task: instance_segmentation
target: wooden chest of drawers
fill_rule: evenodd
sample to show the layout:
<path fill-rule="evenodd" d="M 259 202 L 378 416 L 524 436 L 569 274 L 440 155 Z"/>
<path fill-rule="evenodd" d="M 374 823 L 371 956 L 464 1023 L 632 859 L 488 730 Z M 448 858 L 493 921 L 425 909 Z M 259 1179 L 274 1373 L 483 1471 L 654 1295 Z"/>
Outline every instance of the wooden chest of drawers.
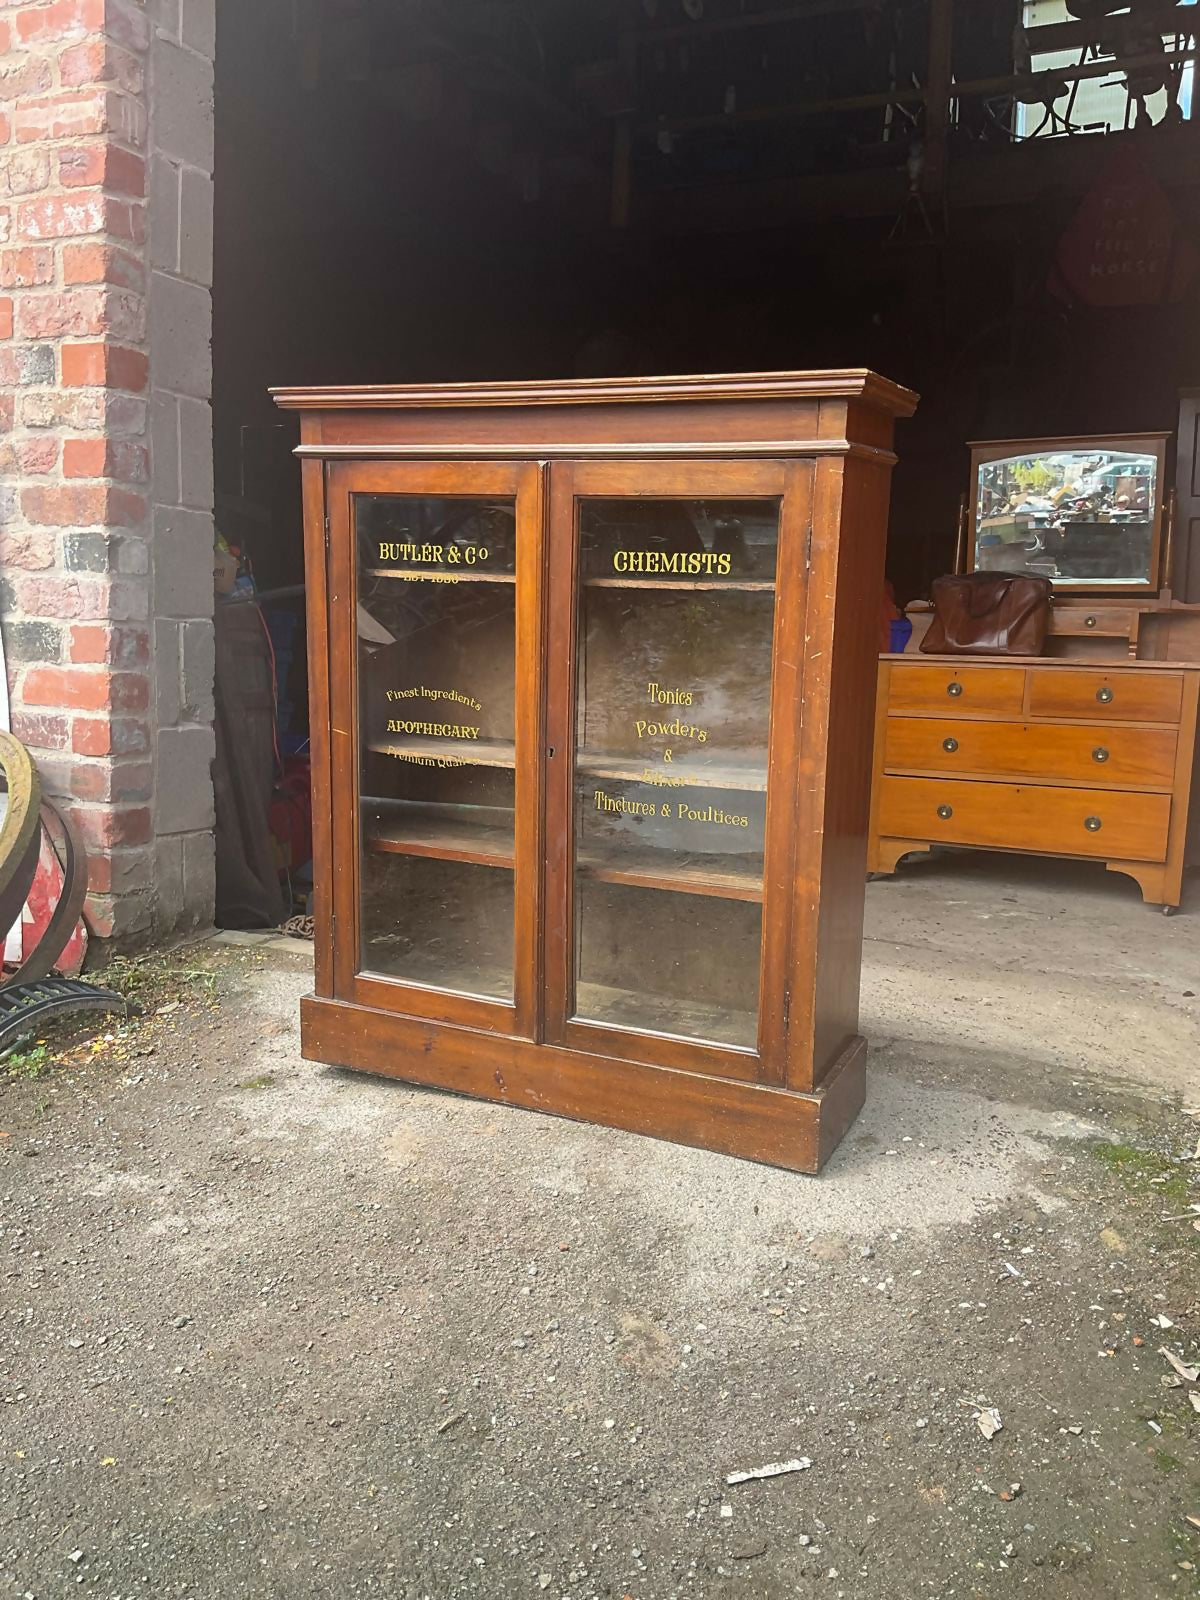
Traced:
<path fill-rule="evenodd" d="M 868 869 L 890 874 L 902 856 L 939 843 L 1098 860 L 1138 881 L 1145 899 L 1173 910 L 1179 904 L 1196 740 L 1200 666 L 1142 663 L 1083 666 L 1072 660 L 885 655 L 880 660 Z"/>

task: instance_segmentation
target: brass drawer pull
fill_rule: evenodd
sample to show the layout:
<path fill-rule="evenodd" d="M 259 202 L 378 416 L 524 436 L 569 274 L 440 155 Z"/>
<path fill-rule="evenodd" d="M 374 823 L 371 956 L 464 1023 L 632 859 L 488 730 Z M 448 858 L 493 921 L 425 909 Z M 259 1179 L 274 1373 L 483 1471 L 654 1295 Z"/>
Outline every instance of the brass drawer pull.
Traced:
<path fill-rule="evenodd" d="M 1105 704 L 1112 703 L 1114 696 L 1114 692 L 1112 688 L 1108 686 L 1103 686 L 1096 691 L 1096 700 L 1101 703 Z"/>
<path fill-rule="evenodd" d="M 1095 615 L 1089 615 L 1085 617 L 1085 626 L 1089 628 L 1096 628 L 1098 619 Z"/>
<path fill-rule="evenodd" d="M 1102 824 L 1101 818 L 1097 816 L 1090 816 L 1085 819 L 1084 825 L 1087 830 L 1094 833 L 1100 831 Z"/>
<path fill-rule="evenodd" d="M 953 808 L 948 804 L 940 804 L 937 809 L 937 813 L 938 817 L 944 820 L 949 820 L 953 815 Z"/>
<path fill-rule="evenodd" d="M 958 740 L 952 737 L 947 737 L 943 742 L 943 749 L 947 752 L 952 754 L 958 751 L 959 745 Z"/>
<path fill-rule="evenodd" d="M 1092 757 L 1095 762 L 1103 764 L 1109 760 L 1109 753 L 1108 749 L 1102 746 L 1097 746 L 1092 751 Z"/>
<path fill-rule="evenodd" d="M 961 696 L 963 692 L 963 687 L 960 681 L 951 681 L 947 686 L 947 694 L 953 697 Z"/>

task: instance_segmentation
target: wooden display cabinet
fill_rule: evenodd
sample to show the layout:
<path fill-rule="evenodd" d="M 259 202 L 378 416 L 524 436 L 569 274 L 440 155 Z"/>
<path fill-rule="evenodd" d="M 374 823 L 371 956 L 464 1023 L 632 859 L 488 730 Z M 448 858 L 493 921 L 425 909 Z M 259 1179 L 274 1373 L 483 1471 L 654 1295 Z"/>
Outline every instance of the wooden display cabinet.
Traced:
<path fill-rule="evenodd" d="M 876 639 L 895 417 L 911 413 L 914 396 L 867 372 L 275 393 L 302 414 L 317 906 L 316 992 L 301 1007 L 305 1056 L 808 1171 L 819 1169 L 862 1104 L 865 1082 L 858 1007 Z"/>

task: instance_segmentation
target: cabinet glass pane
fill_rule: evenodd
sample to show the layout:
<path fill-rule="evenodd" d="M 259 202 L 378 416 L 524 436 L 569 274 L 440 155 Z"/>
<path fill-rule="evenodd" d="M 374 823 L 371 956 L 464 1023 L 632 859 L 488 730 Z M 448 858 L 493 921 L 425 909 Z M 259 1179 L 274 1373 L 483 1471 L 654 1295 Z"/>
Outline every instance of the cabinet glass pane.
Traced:
<path fill-rule="evenodd" d="M 362 970 L 467 994 L 510 1001 L 513 995 L 514 836 L 515 502 L 511 499 L 362 495 L 355 497 L 360 772 L 360 934 Z"/>
<path fill-rule="evenodd" d="M 779 505 L 770 501 L 585 499 L 579 502 L 581 544 L 575 770 L 574 1014 L 581 1019 L 752 1049 L 757 1036 L 772 644 Z"/>

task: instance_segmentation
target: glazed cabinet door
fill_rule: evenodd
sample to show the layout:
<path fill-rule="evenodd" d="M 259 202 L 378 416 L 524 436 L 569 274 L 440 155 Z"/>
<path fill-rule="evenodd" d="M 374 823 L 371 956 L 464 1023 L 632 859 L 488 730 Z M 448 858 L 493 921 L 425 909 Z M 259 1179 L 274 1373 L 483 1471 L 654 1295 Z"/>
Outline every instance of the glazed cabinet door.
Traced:
<path fill-rule="evenodd" d="M 334 984 L 339 997 L 412 1015 L 534 1038 L 538 1025 L 538 950 L 541 759 L 540 741 L 543 518 L 540 468 L 535 463 L 343 463 L 328 468 L 331 745 L 334 883 Z"/>
<path fill-rule="evenodd" d="M 621 1058 L 764 1082 L 783 1081 L 788 931 L 794 894 L 794 836 L 806 550 L 813 478 L 809 462 L 657 462 L 553 464 L 550 469 L 551 602 L 549 651 L 546 942 L 548 1036 L 555 1042 Z"/>

